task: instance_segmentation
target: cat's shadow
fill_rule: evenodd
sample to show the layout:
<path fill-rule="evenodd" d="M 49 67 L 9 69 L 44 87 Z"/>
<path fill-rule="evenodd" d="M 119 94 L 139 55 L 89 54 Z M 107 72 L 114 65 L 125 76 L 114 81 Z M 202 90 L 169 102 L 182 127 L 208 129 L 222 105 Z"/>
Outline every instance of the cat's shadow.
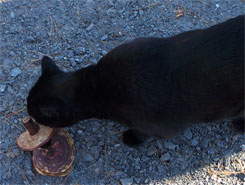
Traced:
<path fill-rule="evenodd" d="M 239 179 L 243 179 L 242 171 L 242 167 L 237 160 L 242 151 L 242 142 L 244 139 L 244 135 L 239 134 L 234 131 L 231 124 L 227 121 L 216 124 L 201 124 L 193 126 L 174 139 L 162 139 L 151 137 L 143 144 L 136 148 L 130 148 L 122 143 L 121 137 L 122 131 L 126 129 L 119 124 L 107 121 L 91 119 L 81 124 L 74 126 L 69 130 L 73 133 L 78 152 L 76 154 L 77 162 L 72 172 L 82 173 L 80 170 L 89 164 L 91 172 L 97 170 L 98 179 L 109 172 L 110 176 L 115 179 L 124 177 L 138 179 L 146 179 L 156 181 L 161 180 L 176 179 L 183 175 L 194 174 L 198 173 L 203 175 L 212 177 L 213 173 L 221 177 L 225 175 L 231 176 L 235 176 Z M 76 132 L 79 130 L 83 130 L 81 135 Z M 88 155 L 92 157 L 91 160 L 87 160 Z M 240 168 L 235 169 L 234 166 L 240 166 Z"/>

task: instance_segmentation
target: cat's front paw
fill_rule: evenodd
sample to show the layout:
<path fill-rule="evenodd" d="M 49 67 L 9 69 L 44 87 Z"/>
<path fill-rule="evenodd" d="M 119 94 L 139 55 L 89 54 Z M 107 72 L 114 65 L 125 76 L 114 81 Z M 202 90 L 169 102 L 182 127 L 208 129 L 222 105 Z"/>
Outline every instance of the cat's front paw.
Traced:
<path fill-rule="evenodd" d="M 130 129 L 128 130 L 123 132 L 123 143 L 129 146 L 130 147 L 136 147 L 143 143 L 148 137 L 148 136 L 143 134 L 136 130 Z"/>

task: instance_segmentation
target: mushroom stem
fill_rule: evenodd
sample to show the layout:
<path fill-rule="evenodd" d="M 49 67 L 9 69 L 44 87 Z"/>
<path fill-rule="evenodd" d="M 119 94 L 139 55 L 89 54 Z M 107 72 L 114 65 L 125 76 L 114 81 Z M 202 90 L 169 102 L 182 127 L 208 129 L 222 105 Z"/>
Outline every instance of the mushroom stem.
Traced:
<path fill-rule="evenodd" d="M 39 125 L 32 120 L 30 116 L 28 116 L 24 118 L 23 123 L 24 126 L 31 136 L 35 135 L 39 130 L 40 129 Z"/>

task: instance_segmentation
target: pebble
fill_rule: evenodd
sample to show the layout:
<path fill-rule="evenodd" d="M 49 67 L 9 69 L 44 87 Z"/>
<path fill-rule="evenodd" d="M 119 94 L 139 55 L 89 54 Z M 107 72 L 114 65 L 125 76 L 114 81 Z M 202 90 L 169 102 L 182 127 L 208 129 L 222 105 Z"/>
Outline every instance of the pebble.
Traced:
<path fill-rule="evenodd" d="M 131 178 L 127 178 L 123 179 L 120 179 L 121 184 L 124 185 L 131 185 L 133 183 L 133 179 Z"/>
<path fill-rule="evenodd" d="M 79 48 L 76 48 L 74 52 L 75 52 L 76 55 L 81 55 L 85 53 L 86 52 L 86 48 L 82 47 L 77 47 Z"/>
<path fill-rule="evenodd" d="M 218 140 L 216 143 L 218 147 L 224 148 L 225 146 L 223 141 Z"/>
<path fill-rule="evenodd" d="M 26 42 L 32 44 L 30 43 L 35 43 L 35 41 L 36 41 L 34 37 L 30 36 L 26 39 Z"/>
<path fill-rule="evenodd" d="M 164 147 L 168 149 L 175 150 L 177 146 L 170 141 L 165 141 L 164 143 Z"/>
<path fill-rule="evenodd" d="M 15 54 L 15 52 L 14 51 L 10 51 L 9 54 L 9 55 L 14 56 Z"/>
<path fill-rule="evenodd" d="M 93 161 L 94 160 L 92 156 L 89 154 L 85 154 L 87 153 L 83 154 L 82 156 L 84 160 L 84 161 L 89 162 Z"/>
<path fill-rule="evenodd" d="M 215 149 L 211 148 L 212 149 L 208 149 L 208 154 L 213 155 L 215 153 Z"/>
<path fill-rule="evenodd" d="M 102 50 L 102 55 L 106 55 L 107 53 L 107 51 L 106 50 Z"/>
<path fill-rule="evenodd" d="M 160 159 L 162 161 L 169 161 L 171 157 L 169 153 L 165 153 L 167 154 L 162 155 Z"/>
<path fill-rule="evenodd" d="M 243 152 L 245 152 L 245 145 L 244 143 L 241 147 Z"/>
<path fill-rule="evenodd" d="M 135 168 L 136 170 L 140 170 L 142 168 L 138 165 L 136 165 Z"/>
<path fill-rule="evenodd" d="M 74 55 L 73 50 L 68 50 L 67 53 L 68 58 L 69 57 L 73 57 Z"/>
<path fill-rule="evenodd" d="M 24 172 L 29 176 L 33 176 L 34 177 L 35 176 L 32 170 L 29 169 Z"/>
<path fill-rule="evenodd" d="M 103 41 L 107 39 L 108 39 L 108 35 L 107 34 L 101 37 L 102 42 Z"/>
<path fill-rule="evenodd" d="M 147 177 L 144 182 L 147 183 L 149 183 L 149 179 Z"/>
<path fill-rule="evenodd" d="M 139 184 L 141 182 L 141 178 L 134 178 L 134 181 Z"/>
<path fill-rule="evenodd" d="M 0 85 L 0 91 L 1 93 L 5 91 L 6 87 L 6 85 Z"/>
<path fill-rule="evenodd" d="M 94 27 L 94 24 L 92 22 L 86 29 L 87 31 L 91 31 Z"/>
<path fill-rule="evenodd" d="M 147 155 L 150 156 L 156 153 L 157 150 L 155 146 L 150 146 L 147 151 Z"/>
<path fill-rule="evenodd" d="M 201 146 L 206 149 L 207 148 L 209 143 L 207 139 L 204 138 L 201 142 Z"/>
<path fill-rule="evenodd" d="M 212 159 L 216 162 L 219 161 L 219 157 L 215 157 Z"/>
<path fill-rule="evenodd" d="M 231 164 L 230 160 L 230 157 L 229 156 L 225 156 L 223 160 L 223 165 L 226 167 L 230 167 L 230 162 Z"/>
<path fill-rule="evenodd" d="M 94 63 L 92 64 L 97 64 L 98 61 L 96 59 L 92 58 L 91 60 L 90 58 L 90 62 Z"/>
<path fill-rule="evenodd" d="M 0 112 L 3 112 L 5 110 L 1 104 L 0 105 Z M 1 143 L 1 142 L 0 141 L 0 143 Z"/>
<path fill-rule="evenodd" d="M 102 147 L 97 146 L 93 146 L 91 148 L 91 152 L 94 154 L 98 154 L 96 153 L 100 152 L 100 148 Z"/>
<path fill-rule="evenodd" d="M 10 16 L 11 18 L 15 18 L 15 13 L 12 11 L 11 10 Z"/>
<path fill-rule="evenodd" d="M 81 130 L 76 131 L 79 133 L 77 134 L 83 134 L 83 131 Z"/>
<path fill-rule="evenodd" d="M 142 162 L 143 160 L 144 162 L 149 160 L 149 157 L 145 156 L 143 156 L 142 158 Z"/>
<path fill-rule="evenodd" d="M 103 146 L 105 144 L 104 141 L 99 141 L 98 145 L 101 146 Z"/>
<path fill-rule="evenodd" d="M 184 132 L 184 137 L 189 140 L 192 138 L 192 133 L 190 129 L 186 129 Z"/>
<path fill-rule="evenodd" d="M 143 10 L 139 10 L 139 15 L 142 15 L 140 16 L 144 15 L 144 11 Z"/>
<path fill-rule="evenodd" d="M 10 73 L 10 74 L 12 77 L 16 77 L 22 73 L 21 69 L 17 67 L 17 68 L 12 69 Z"/>
<path fill-rule="evenodd" d="M 193 146 L 197 146 L 198 144 L 199 143 L 197 138 L 195 138 L 191 140 L 191 145 Z"/>

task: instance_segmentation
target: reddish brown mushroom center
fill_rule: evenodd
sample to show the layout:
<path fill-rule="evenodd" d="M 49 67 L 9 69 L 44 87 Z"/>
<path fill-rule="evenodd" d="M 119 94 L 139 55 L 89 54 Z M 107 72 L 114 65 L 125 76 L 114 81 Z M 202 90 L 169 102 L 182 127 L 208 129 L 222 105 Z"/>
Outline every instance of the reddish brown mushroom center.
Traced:
<path fill-rule="evenodd" d="M 63 129 L 58 129 L 50 141 L 40 148 L 37 148 L 37 149 L 33 151 L 33 160 L 34 166 L 37 170 L 38 171 L 44 174 L 58 176 L 64 176 L 71 168 L 72 163 L 74 159 L 74 143 L 72 139 L 67 131 Z"/>

